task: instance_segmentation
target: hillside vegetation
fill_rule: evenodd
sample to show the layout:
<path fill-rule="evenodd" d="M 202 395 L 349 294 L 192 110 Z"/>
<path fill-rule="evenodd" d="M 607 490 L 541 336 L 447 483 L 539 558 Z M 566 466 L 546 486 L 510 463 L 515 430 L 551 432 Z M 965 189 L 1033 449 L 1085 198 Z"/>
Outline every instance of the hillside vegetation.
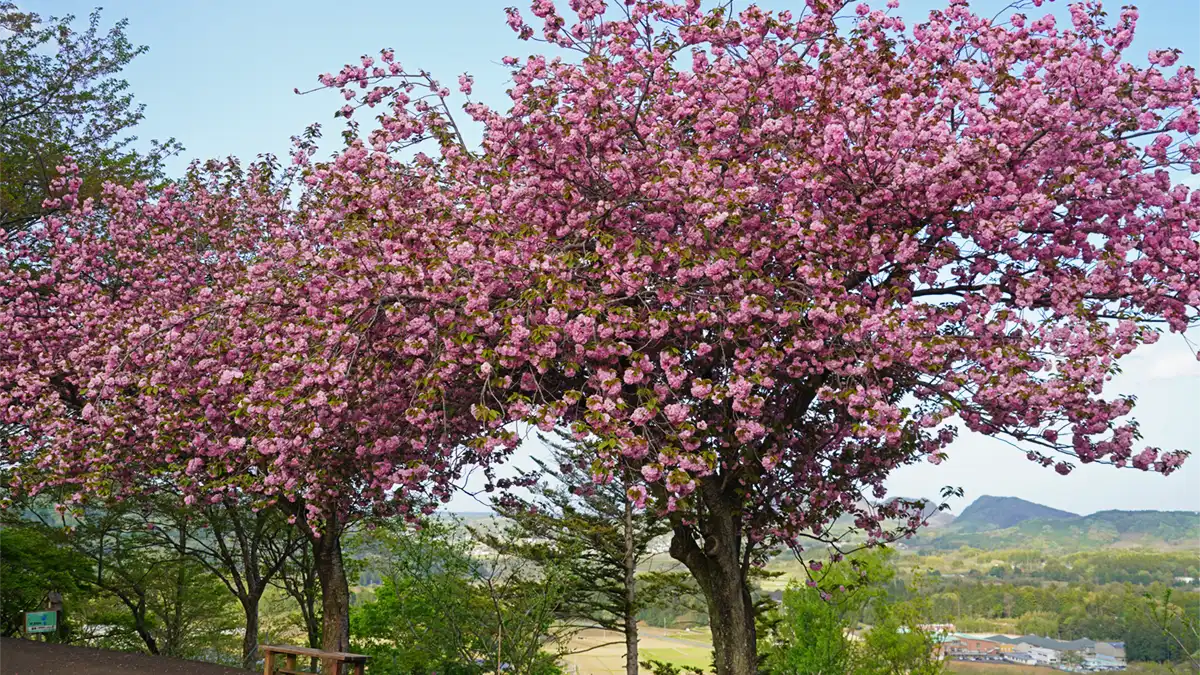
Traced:
<path fill-rule="evenodd" d="M 947 526 L 929 528 L 911 542 L 914 546 L 946 550 L 967 547 L 991 550 L 998 549 L 1033 548 L 1062 552 L 1103 548 L 1149 548 L 1167 550 L 1194 548 L 1200 540 L 1200 513 L 1188 511 L 1132 511 L 1110 510 L 1083 516 L 1012 497 L 982 496 Z"/>
<path fill-rule="evenodd" d="M 1017 498 L 985 495 L 978 498 L 963 511 L 954 522 L 953 527 L 974 531 L 1008 528 L 1030 520 L 1077 519 L 1080 515 Z"/>

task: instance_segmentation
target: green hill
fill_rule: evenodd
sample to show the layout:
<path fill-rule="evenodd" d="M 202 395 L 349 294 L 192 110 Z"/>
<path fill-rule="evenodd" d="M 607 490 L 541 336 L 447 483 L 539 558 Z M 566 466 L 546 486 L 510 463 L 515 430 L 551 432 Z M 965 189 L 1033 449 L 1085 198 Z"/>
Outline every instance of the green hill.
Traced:
<path fill-rule="evenodd" d="M 959 515 L 951 527 L 957 530 L 975 532 L 1013 527 L 1030 520 L 1044 520 L 1075 519 L 1081 517 L 1076 514 L 1013 497 L 1001 497 L 985 495 L 978 498 Z"/>
<path fill-rule="evenodd" d="M 924 533 L 912 544 L 940 549 L 953 549 L 965 546 L 984 549 L 1027 548 L 1066 551 L 1118 547 L 1142 547 L 1163 549 L 1194 548 L 1200 543 L 1200 513 L 1184 511 L 1132 511 L 1110 510 L 1081 516 L 1020 499 L 988 496 L 980 498 L 970 506 L 948 527 Z"/>

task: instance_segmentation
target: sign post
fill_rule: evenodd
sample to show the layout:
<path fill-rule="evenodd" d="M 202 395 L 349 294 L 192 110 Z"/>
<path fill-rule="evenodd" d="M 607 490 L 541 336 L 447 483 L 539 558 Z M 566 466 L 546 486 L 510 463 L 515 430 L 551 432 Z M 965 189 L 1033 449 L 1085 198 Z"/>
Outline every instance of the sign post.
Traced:
<path fill-rule="evenodd" d="M 27 635 L 44 634 L 49 634 L 57 631 L 57 611 L 36 611 L 36 612 L 25 612 L 25 631 Z"/>

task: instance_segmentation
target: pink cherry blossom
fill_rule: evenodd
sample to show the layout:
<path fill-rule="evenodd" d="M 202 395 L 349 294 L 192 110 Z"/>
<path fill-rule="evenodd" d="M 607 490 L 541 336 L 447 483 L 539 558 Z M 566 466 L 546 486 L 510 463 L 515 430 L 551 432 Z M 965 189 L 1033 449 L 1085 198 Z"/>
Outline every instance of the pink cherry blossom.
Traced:
<path fill-rule="evenodd" d="M 1112 20 L 1090 4 L 1072 9 L 1069 28 L 1047 16 L 991 20 L 956 1 L 913 26 L 868 4 L 814 3 L 794 17 L 749 6 L 735 15 L 708 11 L 697 2 L 631 0 L 614 13 L 595 1 L 535 1 L 536 31 L 512 8 L 506 21 L 521 39 L 544 42 L 552 53 L 508 59 L 511 105 L 502 112 L 475 102 L 453 111 L 445 88 L 424 71 L 405 69 L 385 50 L 376 64 L 360 58 L 317 81 L 340 95 L 344 118 L 367 105 L 378 125 L 348 124 L 346 147 L 322 161 L 310 135 L 299 138 L 288 167 L 211 162 L 155 195 L 145 185 L 109 186 L 100 199 L 79 203 L 77 167 L 64 161 L 50 204 L 60 212 L 0 246 L 0 423 L 15 428 L 4 449 L 22 488 L 83 495 L 156 488 L 146 476 L 175 476 L 190 503 L 234 488 L 299 505 L 308 519 L 369 512 L 426 513 L 448 498 L 466 468 L 503 462 L 518 443 L 514 423 L 569 429 L 574 438 L 595 440 L 597 480 L 626 471 L 642 478 L 629 495 L 672 520 L 675 554 L 712 577 L 809 538 L 833 538 L 833 524 L 852 522 L 868 543 L 884 543 L 921 525 L 920 507 L 887 498 L 884 480 L 899 466 L 948 455 L 959 428 L 1008 439 L 1038 466 L 1066 474 L 1079 461 L 1171 473 L 1185 460 L 1184 449 L 1135 448 L 1134 400 L 1106 388 L 1122 359 L 1160 336 L 1196 325 L 1200 302 L 1200 197 L 1178 175 L 1200 172 L 1200 83 L 1172 50 L 1156 50 L 1145 69 L 1125 62 L 1138 14 L 1127 9 Z"/>

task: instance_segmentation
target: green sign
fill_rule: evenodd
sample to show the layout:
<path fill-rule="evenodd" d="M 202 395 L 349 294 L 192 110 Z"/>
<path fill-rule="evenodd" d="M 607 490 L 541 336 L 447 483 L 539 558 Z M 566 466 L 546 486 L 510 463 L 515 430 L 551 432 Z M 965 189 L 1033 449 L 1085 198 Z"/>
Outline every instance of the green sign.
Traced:
<path fill-rule="evenodd" d="M 48 633 L 54 633 L 57 629 L 57 612 L 53 611 L 41 611 L 37 612 L 29 612 L 25 613 L 25 629 L 27 634 Z"/>

